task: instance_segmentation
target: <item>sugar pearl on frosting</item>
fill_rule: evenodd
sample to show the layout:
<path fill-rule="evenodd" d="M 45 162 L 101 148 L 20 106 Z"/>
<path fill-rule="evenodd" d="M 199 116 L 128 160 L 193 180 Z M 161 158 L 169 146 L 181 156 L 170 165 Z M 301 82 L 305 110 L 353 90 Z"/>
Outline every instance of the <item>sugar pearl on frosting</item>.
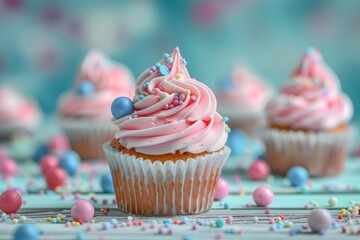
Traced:
<path fill-rule="evenodd" d="M 184 92 L 186 95 L 190 95 L 191 93 L 192 92 L 188 89 L 184 90 Z"/>
<path fill-rule="evenodd" d="M 153 92 L 157 95 L 159 95 L 161 92 L 159 88 L 154 88 Z"/>
<path fill-rule="evenodd" d="M 179 80 L 183 79 L 183 75 L 181 73 L 177 73 L 175 76 L 175 78 Z"/>
<path fill-rule="evenodd" d="M 162 100 L 168 97 L 170 95 L 166 92 L 161 92 L 160 95 L 160 100 Z"/>

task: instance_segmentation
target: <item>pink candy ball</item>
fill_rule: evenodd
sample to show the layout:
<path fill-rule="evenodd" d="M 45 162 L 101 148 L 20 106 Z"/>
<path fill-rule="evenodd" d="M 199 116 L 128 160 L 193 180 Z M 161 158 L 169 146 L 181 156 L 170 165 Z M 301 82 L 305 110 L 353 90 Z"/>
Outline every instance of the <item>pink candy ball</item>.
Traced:
<path fill-rule="evenodd" d="M 256 181 L 260 181 L 264 179 L 268 176 L 270 172 L 270 168 L 267 162 L 266 162 L 262 160 L 257 160 L 253 162 L 249 168 L 247 173 L 250 180 Z"/>
<path fill-rule="evenodd" d="M 214 199 L 217 200 L 221 200 L 226 197 L 229 193 L 230 190 L 229 185 L 227 182 L 227 181 L 220 177 L 217 184 Z"/>
<path fill-rule="evenodd" d="M 76 221 L 81 220 L 84 222 L 87 222 L 93 219 L 94 213 L 94 207 L 91 202 L 90 202 L 86 200 L 77 200 L 75 204 L 71 207 L 71 218 Z"/>
<path fill-rule="evenodd" d="M 48 170 L 55 168 L 56 168 L 60 165 L 59 164 L 58 158 L 52 155 L 46 155 L 42 157 L 40 161 L 40 167 L 43 173 L 44 173 Z"/>
<path fill-rule="evenodd" d="M 6 180 L 11 178 L 16 174 L 18 170 L 17 165 L 15 161 L 9 158 L 4 158 L 6 159 L 0 160 L 0 173 L 3 177 Z"/>
<path fill-rule="evenodd" d="M 67 174 L 62 168 L 58 167 L 59 168 L 48 169 L 45 173 L 45 177 L 47 184 L 48 188 L 51 190 L 57 190 L 55 189 L 66 184 L 67 178 Z"/>
<path fill-rule="evenodd" d="M 7 190 L 0 195 L 0 208 L 3 212 L 7 214 L 16 213 L 20 208 L 22 204 L 22 198 L 20 194 L 15 190 Z"/>
<path fill-rule="evenodd" d="M 264 207 L 268 206 L 272 203 L 274 196 L 274 194 L 272 190 L 267 186 L 261 186 L 257 188 L 256 188 L 254 192 L 253 193 L 253 199 L 257 206 Z"/>
<path fill-rule="evenodd" d="M 66 152 L 69 148 L 69 143 L 68 139 L 64 136 L 60 135 L 56 135 L 51 138 L 49 142 L 48 147 L 50 151 L 56 154 L 61 155 Z"/>

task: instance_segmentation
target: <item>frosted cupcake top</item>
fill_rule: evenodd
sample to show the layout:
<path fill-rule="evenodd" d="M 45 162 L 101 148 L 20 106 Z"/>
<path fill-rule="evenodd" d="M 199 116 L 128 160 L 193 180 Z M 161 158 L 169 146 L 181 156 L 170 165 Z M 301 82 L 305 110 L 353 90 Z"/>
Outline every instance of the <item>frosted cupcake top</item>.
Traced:
<path fill-rule="evenodd" d="M 128 68 L 122 64 L 111 62 L 103 53 L 96 51 L 91 51 L 85 58 L 83 62 L 78 76 L 71 90 L 63 95 L 60 99 L 59 106 L 60 115 L 74 117 L 93 117 L 104 118 L 111 117 L 111 112 L 109 111 L 109 107 L 114 98 L 120 95 L 129 97 L 133 97 L 134 93 L 134 77 Z"/>
<path fill-rule="evenodd" d="M 20 94 L 15 88 L 8 86 L 0 86 L 0 121 L 1 127 L 12 128 L 26 129 L 30 130 L 35 127 L 39 122 L 41 120 L 42 114 L 38 106 L 35 102 L 28 99 Z"/>
<path fill-rule="evenodd" d="M 335 74 L 325 63 L 318 50 L 310 48 L 303 57 L 301 62 L 288 81 L 282 86 L 278 95 L 268 104 L 266 109 L 268 117 L 269 123 L 273 125 L 285 126 L 297 129 L 322 130 L 334 128 L 349 121 L 353 114 L 353 107 L 351 101 L 348 96 L 341 92 L 340 82 Z"/>
<path fill-rule="evenodd" d="M 236 67 L 233 71 L 229 79 L 225 81 L 221 82 L 220 88 L 217 93 L 217 97 L 219 106 L 218 108 L 220 113 L 228 116 L 239 115 L 243 115 L 262 114 L 265 106 L 271 96 L 272 92 L 271 88 L 258 76 L 245 67 Z"/>
<path fill-rule="evenodd" d="M 186 61 L 181 56 L 178 48 L 175 48 L 172 54 L 164 54 L 164 58 L 154 66 L 147 69 L 140 75 L 136 84 L 136 90 L 133 105 L 133 109 L 125 114 L 116 115 L 116 113 L 124 108 L 121 103 L 117 106 L 118 98 L 114 102 L 112 108 L 113 115 L 120 119 L 114 119 L 114 122 L 119 128 L 114 138 L 119 139 L 121 145 L 129 149 L 134 148 L 138 152 L 151 155 L 159 155 L 179 152 L 181 154 L 187 152 L 194 153 L 211 152 L 219 150 L 223 148 L 227 139 L 227 134 L 230 130 L 225 123 L 226 118 L 223 119 L 216 111 L 217 102 L 213 92 L 204 84 L 190 77 L 186 67 Z"/>

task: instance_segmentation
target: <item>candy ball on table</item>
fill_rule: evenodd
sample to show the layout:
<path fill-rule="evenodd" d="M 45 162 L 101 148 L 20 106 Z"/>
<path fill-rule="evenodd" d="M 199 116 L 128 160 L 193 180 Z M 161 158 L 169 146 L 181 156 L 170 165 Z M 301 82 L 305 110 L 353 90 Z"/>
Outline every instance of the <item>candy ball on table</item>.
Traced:
<path fill-rule="evenodd" d="M 67 172 L 69 176 L 75 176 L 79 170 L 80 166 L 80 156 L 75 152 L 71 150 L 68 150 L 60 159 L 60 166 Z"/>
<path fill-rule="evenodd" d="M 33 156 L 33 160 L 37 163 L 39 163 L 42 157 L 45 155 L 49 154 L 49 150 L 47 146 L 43 145 L 41 145 L 37 147 Z"/>
<path fill-rule="evenodd" d="M 305 168 L 298 166 L 294 167 L 291 167 L 293 168 L 289 169 L 286 175 L 290 182 L 292 186 L 301 186 L 305 184 L 308 181 L 309 177 L 308 171 Z"/>
<path fill-rule="evenodd" d="M 17 173 L 18 169 L 17 165 L 15 161 L 9 158 L 4 158 L 6 159 L 0 160 L 0 173 L 5 180 L 11 179 Z"/>
<path fill-rule="evenodd" d="M 101 180 L 101 184 L 103 191 L 103 192 L 108 193 L 114 193 L 114 189 L 113 184 L 112 177 L 110 173 L 106 173 L 102 175 Z"/>
<path fill-rule="evenodd" d="M 262 160 L 257 160 L 253 162 L 248 169 L 248 178 L 254 181 L 260 181 L 264 179 L 268 176 L 270 172 L 270 168 L 267 162 L 266 162 Z"/>
<path fill-rule="evenodd" d="M 253 193 L 253 199 L 257 206 L 264 207 L 268 206 L 273 202 L 274 194 L 271 188 L 267 186 L 261 186 L 257 188 L 256 188 L 254 192 Z"/>
<path fill-rule="evenodd" d="M 318 232 L 320 233 L 329 230 L 332 226 L 333 219 L 329 211 L 325 209 L 314 209 L 310 214 L 308 218 L 308 224 L 310 228 L 311 228 L 313 232 Z"/>
<path fill-rule="evenodd" d="M 39 239 L 39 236 L 42 235 L 42 231 L 35 225 L 34 224 L 24 223 L 26 224 L 21 224 L 16 230 L 14 234 L 14 240 L 35 240 Z"/>
<path fill-rule="evenodd" d="M 230 190 L 229 185 L 226 180 L 220 177 L 217 184 L 215 193 L 214 198 L 216 200 L 221 200 L 225 198 L 229 193 Z"/>
<path fill-rule="evenodd" d="M 246 135 L 242 130 L 236 129 L 232 129 L 232 131 L 228 134 L 228 138 L 226 144 L 227 145 L 230 147 L 231 151 L 231 155 L 236 156 L 243 154 L 246 146 Z"/>
<path fill-rule="evenodd" d="M 40 167 L 43 173 L 44 173 L 48 170 L 55 168 L 56 168 L 60 165 L 59 164 L 58 158 L 52 155 L 46 155 L 42 157 L 40 161 Z"/>
<path fill-rule="evenodd" d="M 70 148 L 68 139 L 64 136 L 60 135 L 56 135 L 51 138 L 48 145 L 49 150 L 59 156 L 63 154 Z"/>
<path fill-rule="evenodd" d="M 56 190 L 57 188 L 65 185 L 67 181 L 67 175 L 65 171 L 61 168 L 57 167 L 59 168 L 48 169 L 45 173 L 45 177 L 47 185 L 50 190 Z"/>
<path fill-rule="evenodd" d="M 22 204 L 22 198 L 20 194 L 20 193 L 15 190 L 7 190 L 0 195 L 0 208 L 3 212 L 7 214 L 16 213 L 20 208 Z"/>
<path fill-rule="evenodd" d="M 88 222 L 93 219 L 94 213 L 94 207 L 91 202 L 90 202 L 86 200 L 78 200 L 71 208 L 71 218 L 76 221 L 81 220 L 84 222 Z"/>
<path fill-rule="evenodd" d="M 134 108 L 133 103 L 131 99 L 127 97 L 118 97 L 112 102 L 111 107 L 111 112 L 114 118 L 118 119 L 123 117 L 126 116 L 130 115 L 134 112 Z"/>

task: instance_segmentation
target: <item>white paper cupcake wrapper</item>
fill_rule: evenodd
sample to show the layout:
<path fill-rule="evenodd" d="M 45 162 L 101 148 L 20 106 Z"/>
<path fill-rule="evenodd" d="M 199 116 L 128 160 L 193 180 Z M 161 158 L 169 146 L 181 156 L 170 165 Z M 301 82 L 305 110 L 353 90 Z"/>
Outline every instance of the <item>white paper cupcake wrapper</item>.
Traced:
<path fill-rule="evenodd" d="M 266 148 L 268 160 L 274 171 L 279 172 L 275 169 L 284 169 L 285 165 L 290 167 L 298 165 L 307 168 L 311 176 L 337 175 L 342 168 L 343 167 L 344 157 L 346 158 L 354 133 L 353 129 L 351 126 L 347 131 L 336 133 L 317 133 L 298 131 L 285 131 L 274 129 L 266 129 L 262 135 L 264 143 Z M 286 159 L 287 162 L 283 162 L 279 159 Z M 273 159 L 275 155 L 278 159 Z"/>
<path fill-rule="evenodd" d="M 221 174 L 221 171 L 226 162 L 231 151 L 226 145 L 223 150 L 195 158 L 190 158 L 186 160 L 178 160 L 174 161 L 170 160 L 164 162 L 147 160 L 119 152 L 111 147 L 108 141 L 103 145 L 104 151 L 112 173 L 115 192 L 117 198 L 118 206 L 122 211 L 135 214 L 146 215 L 175 215 L 200 213 L 208 210 L 211 206 L 213 202 L 215 191 L 215 187 Z"/>
<path fill-rule="evenodd" d="M 79 143 L 81 148 L 86 150 L 85 154 L 79 151 L 80 156 L 84 159 L 95 159 L 104 158 L 102 147 L 103 143 L 112 139 L 115 134 L 117 127 L 108 119 L 83 119 L 85 118 L 75 119 L 76 118 L 71 119 L 61 118 L 59 120 L 59 124 L 62 129 L 67 136 L 74 150 L 79 147 Z"/>

